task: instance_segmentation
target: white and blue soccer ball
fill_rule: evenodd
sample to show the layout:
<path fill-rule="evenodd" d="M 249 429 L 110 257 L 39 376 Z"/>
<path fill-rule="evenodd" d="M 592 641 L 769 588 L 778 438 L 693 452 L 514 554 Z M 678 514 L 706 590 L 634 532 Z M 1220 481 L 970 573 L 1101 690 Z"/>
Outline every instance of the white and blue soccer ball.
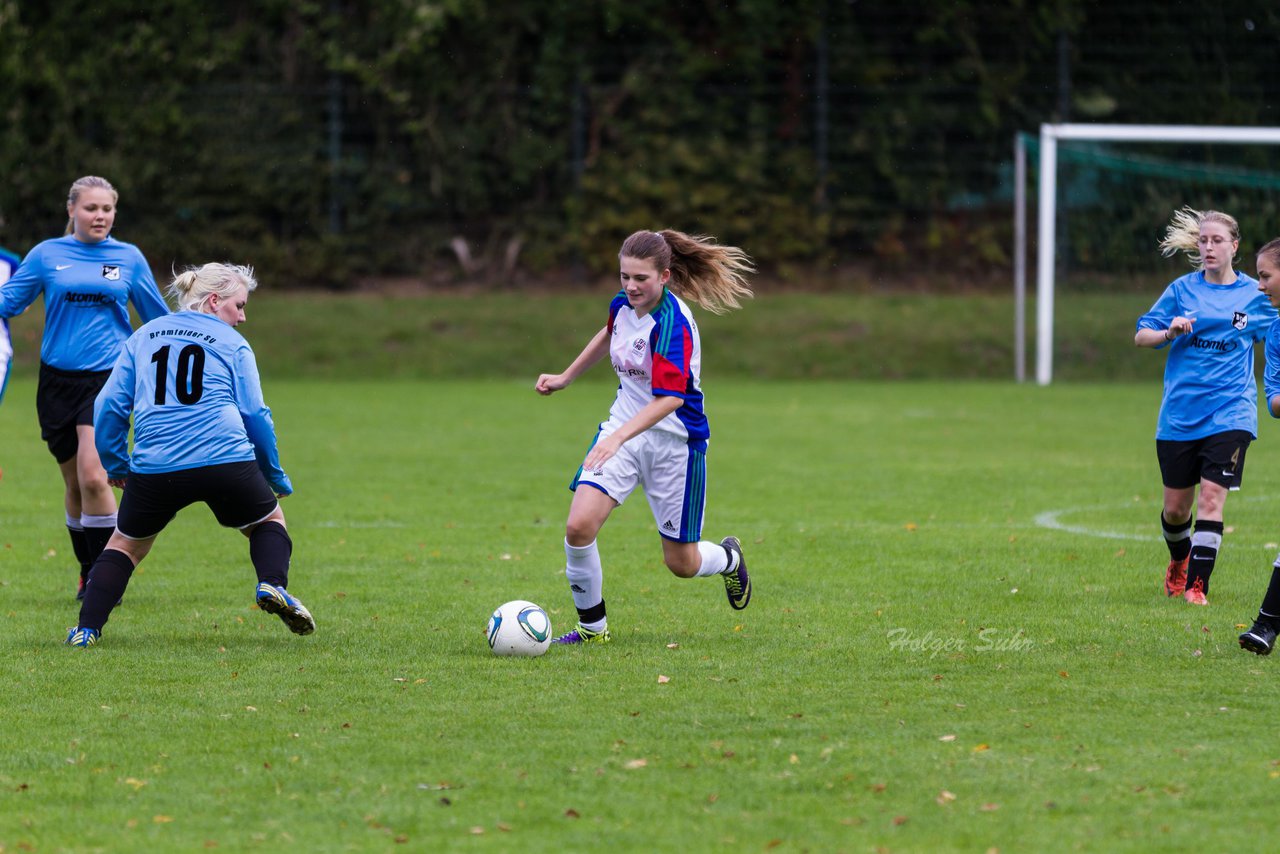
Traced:
<path fill-rule="evenodd" d="M 546 611 L 534 603 L 523 600 L 513 600 L 502 605 L 493 612 L 488 624 L 487 634 L 489 646 L 496 655 L 533 657 L 544 654 L 551 643 L 551 623 Z"/>

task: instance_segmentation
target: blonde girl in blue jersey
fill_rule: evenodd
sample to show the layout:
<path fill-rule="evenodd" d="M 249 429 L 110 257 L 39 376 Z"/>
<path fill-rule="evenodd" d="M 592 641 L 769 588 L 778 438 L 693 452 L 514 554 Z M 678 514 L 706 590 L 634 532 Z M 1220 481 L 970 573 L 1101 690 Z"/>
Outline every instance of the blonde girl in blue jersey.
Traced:
<path fill-rule="evenodd" d="M 234 327 L 244 322 L 248 294 L 258 286 L 251 267 L 209 263 L 176 276 L 171 288 L 180 311 L 147 323 L 128 339 L 95 406 L 96 441 L 111 484 L 124 489 L 116 530 L 91 569 L 78 624 L 67 635 L 66 644 L 84 647 L 96 643 L 114 605 L 123 594 L 134 570 L 149 552 L 158 534 L 182 508 L 203 501 L 222 525 L 240 530 L 248 539 L 251 560 L 257 575 L 256 603 L 262 610 L 278 615 L 295 634 L 310 634 L 316 626 L 310 612 L 286 590 L 292 545 L 278 498 L 292 493 L 292 484 L 279 463 L 273 420 L 262 395 L 254 352 Z M 131 420 L 134 446 L 128 445 Z"/>
<path fill-rule="evenodd" d="M 117 505 L 95 448 L 92 406 L 123 344 L 132 331 L 128 307 L 131 302 L 144 322 L 169 313 L 146 260 L 136 247 L 111 237 L 118 195 L 107 179 L 88 175 L 72 183 L 66 205 L 68 223 L 64 237 L 43 241 L 28 253 L 10 279 L 0 287 L 0 317 L 7 318 L 23 313 L 40 295 L 44 298 L 45 318 L 36 406 L 43 437 L 62 474 L 66 523 L 80 570 L 77 598 L 83 598 L 88 571 L 115 528 Z"/>
<path fill-rule="evenodd" d="M 611 302 L 607 322 L 563 373 L 540 375 L 534 389 L 544 396 L 563 389 L 602 358 L 609 356 L 620 383 L 614 402 L 571 486 L 574 492 L 565 534 L 566 574 L 578 615 L 577 628 L 555 639 L 561 644 L 600 643 L 610 641 L 603 592 L 603 571 L 596 536 L 616 507 L 620 506 L 637 486 L 643 487 L 661 539 L 665 564 L 677 577 L 721 577 L 732 609 L 744 609 L 751 599 L 751 585 L 739 539 L 730 536 L 718 543 L 701 540 L 706 481 L 705 456 L 709 432 L 700 384 L 700 334 L 685 299 L 716 313 L 739 307 L 739 298 L 752 295 L 744 276 L 754 270 L 749 259 L 739 248 L 719 245 L 709 238 L 665 230 L 636 232 L 626 239 L 619 253 L 621 289 Z"/>
<path fill-rule="evenodd" d="M 1160 245 L 1165 256 L 1184 252 L 1196 270 L 1173 281 L 1149 311 L 1137 321 L 1136 346 L 1168 350 L 1162 402 L 1157 425 L 1157 455 L 1163 480 L 1162 530 L 1170 556 L 1164 582 L 1166 595 L 1197 605 L 1206 605 L 1210 579 L 1224 533 L 1223 514 L 1227 493 L 1241 485 L 1246 451 L 1257 433 L 1257 395 L 1253 364 L 1254 344 L 1263 338 L 1278 312 L 1258 290 L 1258 281 L 1232 268 L 1240 241 L 1237 221 L 1225 213 L 1184 208 L 1176 213 Z"/>

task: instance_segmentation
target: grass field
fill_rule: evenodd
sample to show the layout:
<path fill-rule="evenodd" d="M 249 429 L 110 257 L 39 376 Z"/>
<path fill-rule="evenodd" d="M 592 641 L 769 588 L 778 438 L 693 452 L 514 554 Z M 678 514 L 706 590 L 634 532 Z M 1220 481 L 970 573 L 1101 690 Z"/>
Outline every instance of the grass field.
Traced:
<path fill-rule="evenodd" d="M 489 612 L 503 600 L 526 597 L 547 607 L 558 631 L 575 619 L 561 568 L 566 484 L 612 394 L 609 383 L 585 381 L 548 400 L 531 392 L 537 365 L 507 382 L 332 382 L 264 379 L 296 494 L 284 503 L 295 543 L 291 588 L 316 614 L 318 632 L 301 639 L 252 606 L 253 576 L 242 537 L 218 529 L 203 507 L 186 510 L 160 539 L 95 648 L 74 651 L 59 644 L 76 613 L 56 470 L 37 438 L 31 380 L 19 379 L 0 408 L 0 637 L 5 749 L 0 754 L 0 851 L 248 850 L 975 851 L 1247 849 L 1268 836 L 1280 772 L 1272 712 L 1279 697 L 1274 662 L 1241 652 L 1234 638 L 1256 611 L 1280 540 L 1280 430 L 1268 419 L 1249 455 L 1244 490 L 1227 501 L 1228 532 L 1206 610 L 1163 598 L 1153 435 L 1159 383 L 1036 387 L 997 383 L 707 382 L 713 431 L 706 536 L 741 536 L 756 586 L 750 609 L 732 613 L 716 579 L 675 580 L 662 566 L 650 516 L 639 496 L 616 513 L 601 538 L 613 644 L 521 660 L 493 658 L 482 635 Z"/>

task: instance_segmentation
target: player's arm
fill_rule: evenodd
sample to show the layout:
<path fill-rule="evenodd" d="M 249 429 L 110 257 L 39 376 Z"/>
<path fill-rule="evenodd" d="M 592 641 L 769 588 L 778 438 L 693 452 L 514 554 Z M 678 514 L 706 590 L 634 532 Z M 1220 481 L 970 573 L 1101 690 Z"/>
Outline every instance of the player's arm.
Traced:
<path fill-rule="evenodd" d="M 579 355 L 564 372 L 557 374 L 540 374 L 534 389 L 541 395 L 549 395 L 568 386 L 578 377 L 606 355 L 609 350 L 609 328 L 606 324 L 590 341 Z"/>
<path fill-rule="evenodd" d="M 136 273 L 129 285 L 131 299 L 143 323 L 170 314 L 170 308 L 161 295 L 149 265 L 144 256 L 138 250 L 136 262 Z"/>
<path fill-rule="evenodd" d="M 1194 322 L 1194 317 L 1180 315 L 1180 306 L 1174 284 L 1167 287 L 1149 311 L 1139 318 L 1134 341 L 1137 347 L 1158 348 L 1166 345 L 1176 338 L 1191 332 Z M 1194 315 L 1196 311 L 1190 311 L 1189 315 Z"/>
<path fill-rule="evenodd" d="M 619 428 L 593 445 L 583 463 L 585 469 L 597 469 L 614 456 L 625 442 L 649 429 L 677 410 L 684 403 L 682 398 L 670 395 L 661 395 L 656 397 Z"/>
<path fill-rule="evenodd" d="M 1263 387 L 1269 410 L 1272 417 L 1280 418 L 1280 331 L 1275 328 L 1280 321 L 1275 321 L 1269 331 L 1264 345 L 1265 363 L 1263 374 Z"/>
<path fill-rule="evenodd" d="M 255 449 L 255 457 L 259 468 L 277 496 L 282 497 L 292 494 L 293 490 L 290 479 L 280 466 L 275 430 L 270 410 L 263 397 L 256 361 L 247 345 L 237 350 L 235 379 L 237 404 L 248 437 Z"/>
<path fill-rule="evenodd" d="M 112 486 L 122 487 L 130 472 L 130 459 L 128 449 L 129 422 L 134 402 L 134 352 L 133 339 L 129 340 L 120 354 L 106 383 L 95 400 L 94 413 L 94 441 L 100 460 Z"/>
<path fill-rule="evenodd" d="M 9 279 L 0 286 L 0 317 L 9 318 L 22 314 L 34 301 L 43 289 L 43 256 L 37 247 L 23 261 Z"/>

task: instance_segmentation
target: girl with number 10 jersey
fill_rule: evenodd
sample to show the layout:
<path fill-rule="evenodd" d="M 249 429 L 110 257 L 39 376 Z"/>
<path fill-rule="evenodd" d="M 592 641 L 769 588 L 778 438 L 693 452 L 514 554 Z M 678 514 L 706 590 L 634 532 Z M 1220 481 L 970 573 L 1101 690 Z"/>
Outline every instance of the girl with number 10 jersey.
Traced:
<path fill-rule="evenodd" d="M 181 509 L 195 502 L 205 502 L 221 525 L 239 530 L 249 539 L 250 555 L 258 580 L 254 598 L 260 609 L 279 616 L 294 634 L 310 634 L 316 626 L 310 612 L 286 590 L 292 546 L 278 498 L 293 493 L 291 482 L 280 466 L 273 423 L 263 397 L 253 351 L 234 327 L 245 321 L 245 306 L 257 283 L 251 268 L 210 263 L 178 275 L 171 288 L 181 311 L 145 324 L 128 339 L 95 405 L 96 445 L 111 484 L 124 489 L 115 532 L 90 572 L 79 620 L 65 642 L 80 647 L 95 645 L 113 607 L 123 594 L 137 565 L 149 552 L 158 534 Z M 131 456 L 127 438 L 132 415 L 134 442 Z"/>

